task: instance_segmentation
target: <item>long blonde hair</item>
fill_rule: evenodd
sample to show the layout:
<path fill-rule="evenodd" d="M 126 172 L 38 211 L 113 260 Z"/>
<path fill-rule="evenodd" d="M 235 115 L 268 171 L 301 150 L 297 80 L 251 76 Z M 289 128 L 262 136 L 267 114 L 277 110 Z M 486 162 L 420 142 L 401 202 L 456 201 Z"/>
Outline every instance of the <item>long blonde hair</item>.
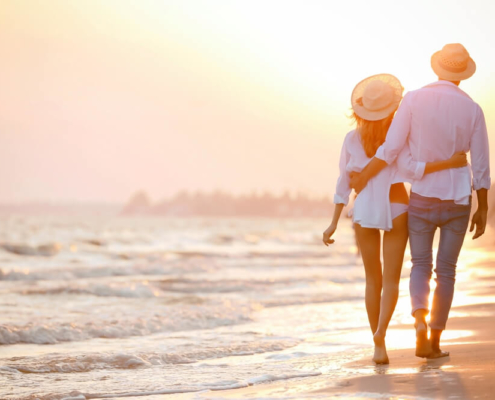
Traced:
<path fill-rule="evenodd" d="M 356 128 L 361 137 L 361 141 L 366 154 L 370 158 L 374 156 L 377 150 L 385 141 L 386 136 L 393 119 L 395 112 L 393 112 L 387 117 L 381 120 L 373 121 L 366 120 L 360 117 L 353 111 L 352 115 L 349 117 L 356 122 L 357 127 Z"/>

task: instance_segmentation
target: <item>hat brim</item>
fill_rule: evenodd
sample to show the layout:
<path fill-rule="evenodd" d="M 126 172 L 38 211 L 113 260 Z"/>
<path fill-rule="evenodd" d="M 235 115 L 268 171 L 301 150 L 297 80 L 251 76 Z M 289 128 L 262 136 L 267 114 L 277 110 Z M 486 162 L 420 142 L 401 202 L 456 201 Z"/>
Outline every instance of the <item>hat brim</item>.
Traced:
<path fill-rule="evenodd" d="M 371 111 L 357 104 L 353 106 L 354 112 L 361 118 L 365 120 L 372 121 L 376 121 L 381 120 L 386 118 L 396 110 L 400 104 L 400 100 L 396 101 L 386 108 L 378 111 Z"/>
<path fill-rule="evenodd" d="M 431 66 L 436 75 L 440 78 L 451 81 L 458 81 L 465 80 L 471 77 L 476 71 L 476 65 L 473 59 L 469 58 L 467 67 L 464 71 L 460 72 L 452 72 L 447 70 L 443 68 L 439 62 L 440 50 L 432 55 L 431 60 Z"/>
<path fill-rule="evenodd" d="M 377 121 L 386 118 L 397 109 L 402 99 L 403 88 L 399 80 L 394 76 L 390 74 L 378 74 L 369 77 L 363 80 L 356 85 L 351 96 L 351 104 L 356 115 L 365 120 L 372 121 Z M 380 80 L 386 83 L 392 87 L 394 91 L 394 98 L 391 104 L 385 108 L 379 110 L 373 111 L 367 109 L 356 101 L 362 97 L 364 90 L 368 84 L 375 80 Z"/>

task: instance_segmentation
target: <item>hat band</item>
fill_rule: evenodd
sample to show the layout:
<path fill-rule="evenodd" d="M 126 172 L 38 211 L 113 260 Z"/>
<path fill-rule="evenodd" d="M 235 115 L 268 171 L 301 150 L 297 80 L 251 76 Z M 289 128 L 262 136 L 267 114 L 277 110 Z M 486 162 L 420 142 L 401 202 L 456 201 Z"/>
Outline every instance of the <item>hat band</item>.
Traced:
<path fill-rule="evenodd" d="M 438 64 L 439 64 L 441 68 L 447 71 L 457 73 L 464 72 L 467 68 L 467 62 L 465 66 L 457 67 L 452 66 L 444 64 L 442 61 L 443 60 L 438 60 Z"/>
<path fill-rule="evenodd" d="M 386 109 L 390 107 L 393 103 L 393 101 L 391 101 L 384 106 L 379 108 L 368 108 L 364 106 L 363 106 L 366 110 L 374 112 L 377 111 L 381 111 Z"/>
<path fill-rule="evenodd" d="M 363 103 L 363 98 L 361 97 L 357 99 L 355 103 L 366 110 L 372 112 L 376 112 L 384 110 L 388 108 L 393 104 L 394 104 L 394 100 L 392 99 L 390 102 L 383 106 L 378 108 L 374 108 L 366 107 Z"/>

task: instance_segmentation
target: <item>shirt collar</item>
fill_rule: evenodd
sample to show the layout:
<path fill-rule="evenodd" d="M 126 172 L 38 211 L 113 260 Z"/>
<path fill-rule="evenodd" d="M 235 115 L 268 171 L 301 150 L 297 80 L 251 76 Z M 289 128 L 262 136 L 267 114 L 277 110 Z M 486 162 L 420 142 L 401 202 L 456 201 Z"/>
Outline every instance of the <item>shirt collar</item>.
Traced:
<path fill-rule="evenodd" d="M 438 86 L 449 87 L 453 88 L 461 94 L 471 99 L 472 98 L 455 84 L 449 81 L 443 80 L 439 80 L 425 86 L 425 88 L 433 87 Z"/>

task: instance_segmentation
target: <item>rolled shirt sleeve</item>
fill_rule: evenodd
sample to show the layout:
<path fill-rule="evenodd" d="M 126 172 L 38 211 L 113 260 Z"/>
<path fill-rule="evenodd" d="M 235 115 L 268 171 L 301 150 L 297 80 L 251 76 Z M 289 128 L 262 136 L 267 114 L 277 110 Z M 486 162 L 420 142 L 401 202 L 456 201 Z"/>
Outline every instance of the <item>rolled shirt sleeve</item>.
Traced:
<path fill-rule="evenodd" d="M 473 174 L 473 190 L 486 189 L 490 189 L 491 183 L 489 153 L 489 147 L 487 130 L 484 115 L 482 109 L 478 106 L 474 130 L 471 139 L 470 148 L 472 172 Z"/>
<path fill-rule="evenodd" d="M 340 175 L 338 179 L 334 196 L 334 204 L 342 204 L 347 205 L 348 203 L 350 194 L 352 190 L 350 187 L 350 174 L 347 170 L 347 165 L 350 159 L 350 154 L 347 147 L 348 135 L 347 135 L 344 141 L 341 152 L 339 164 Z"/>
<path fill-rule="evenodd" d="M 375 155 L 375 157 L 385 161 L 388 165 L 394 162 L 402 150 L 407 140 L 410 131 L 411 121 L 410 95 L 408 92 L 401 103 L 389 129 L 387 135 L 385 142 L 379 147 Z"/>
<path fill-rule="evenodd" d="M 397 158 L 397 165 L 400 173 L 409 180 L 410 183 L 415 180 L 420 180 L 423 176 L 425 171 L 426 163 L 421 161 L 416 161 L 412 156 L 409 145 L 407 143 L 403 148 L 399 154 Z"/>

